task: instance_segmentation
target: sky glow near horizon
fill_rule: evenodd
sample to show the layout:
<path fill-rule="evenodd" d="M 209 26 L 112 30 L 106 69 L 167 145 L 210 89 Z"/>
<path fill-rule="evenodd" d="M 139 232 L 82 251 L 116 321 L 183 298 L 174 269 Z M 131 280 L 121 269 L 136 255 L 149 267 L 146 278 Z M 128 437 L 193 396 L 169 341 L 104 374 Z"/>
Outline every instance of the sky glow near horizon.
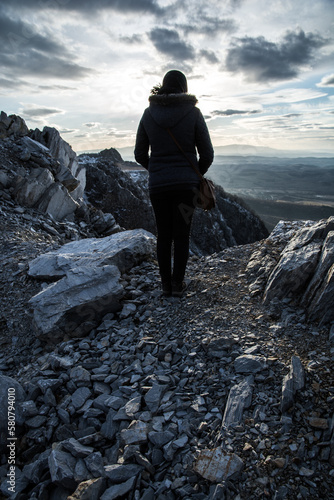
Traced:
<path fill-rule="evenodd" d="M 281 150 L 299 150 L 312 153 L 325 151 L 334 154 L 334 2 L 330 0 L 232 0 L 221 1 L 139 0 L 0 0 L 0 109 L 9 114 L 17 114 L 23 117 L 30 128 L 56 127 L 75 151 L 96 150 L 112 147 L 119 148 L 133 145 L 139 120 L 147 105 L 151 88 L 162 81 L 163 74 L 170 69 L 178 69 L 186 73 L 190 93 L 195 94 L 199 101 L 198 106 L 206 118 L 214 146 L 234 144 L 272 147 Z"/>

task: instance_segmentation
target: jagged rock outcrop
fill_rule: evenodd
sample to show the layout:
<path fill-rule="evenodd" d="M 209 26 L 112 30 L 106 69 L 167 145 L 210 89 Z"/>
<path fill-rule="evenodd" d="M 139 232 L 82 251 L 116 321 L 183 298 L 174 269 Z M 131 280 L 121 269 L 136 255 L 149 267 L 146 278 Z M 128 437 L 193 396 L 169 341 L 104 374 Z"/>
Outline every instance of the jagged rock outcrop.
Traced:
<path fill-rule="evenodd" d="M 36 129 L 33 133 L 29 131 L 23 119 L 15 115 L 8 116 L 2 111 L 0 119 L 0 185 L 1 195 L 8 200 L 14 199 L 23 207 L 33 208 L 41 213 L 49 214 L 54 221 L 72 221 L 76 219 L 82 224 L 82 228 L 89 227 L 95 235 L 106 236 L 122 230 L 110 213 L 106 214 L 87 203 L 81 198 L 85 184 L 85 171 L 77 162 L 76 155 L 71 148 L 60 136 L 58 131 L 47 127 L 41 132 Z"/>
<path fill-rule="evenodd" d="M 154 216 L 148 195 L 147 172 L 139 166 L 136 168 L 122 169 L 122 165 L 112 149 L 108 155 L 108 149 L 98 154 L 79 155 L 79 163 L 85 167 L 87 174 L 86 193 L 89 201 L 104 212 L 111 212 L 121 226 L 129 229 L 141 227 L 151 232 L 156 233 Z M 217 207 L 209 213 L 199 209 L 195 211 L 191 233 L 191 250 L 198 255 L 206 255 L 221 251 L 225 248 L 239 244 L 245 244 L 267 237 L 268 233 L 262 221 L 244 205 L 234 197 L 227 194 L 221 187 L 217 186 Z"/>
<path fill-rule="evenodd" d="M 30 137 L 47 147 L 52 155 L 59 163 L 61 168 L 57 174 L 56 180 L 62 183 L 71 193 L 73 199 L 77 200 L 83 196 L 86 183 L 86 173 L 84 168 L 78 163 L 76 154 L 68 143 L 61 137 L 59 132 L 54 128 L 44 126 L 43 131 L 36 129 L 30 133 Z"/>
<path fill-rule="evenodd" d="M 0 139 L 4 139 L 9 137 L 14 138 L 22 137 L 28 134 L 29 131 L 26 125 L 24 120 L 20 117 L 16 115 L 11 115 L 7 116 L 5 112 L 1 111 L 0 118 Z"/>
<path fill-rule="evenodd" d="M 334 320 L 334 216 L 317 222 L 311 221 L 301 221 L 297 223 L 283 223 L 276 227 L 268 239 L 266 244 L 258 251 L 254 252 L 248 266 L 248 271 L 251 280 L 250 291 L 254 294 L 263 293 L 263 300 L 266 305 L 283 301 L 298 305 L 305 309 L 308 319 L 323 324 L 329 323 Z"/>
<path fill-rule="evenodd" d="M 2 124 L 2 155 L 5 161 L 1 161 L 1 175 L 0 180 L 3 187 L 10 189 L 11 193 L 22 206 L 33 207 L 42 212 L 51 214 L 56 220 L 73 219 L 75 210 L 80 206 L 72 195 L 81 182 L 77 180 L 64 162 L 66 155 L 70 148 L 60 137 L 58 132 L 53 129 L 58 141 L 53 141 L 52 146 L 57 142 L 56 156 L 44 145 L 39 141 L 28 136 L 28 128 L 23 125 L 24 121 L 19 117 L 13 116 L 9 117 L 2 111 L 0 124 Z M 32 137 L 43 139 L 43 134 L 40 138 L 36 130 Z M 72 155 L 76 156 L 72 150 Z M 5 128 L 9 121 L 9 125 Z"/>
<path fill-rule="evenodd" d="M 59 280 L 47 287 L 28 301 L 34 310 L 34 318 L 37 329 L 37 334 L 46 337 L 54 342 L 67 336 L 83 336 L 97 326 L 102 317 L 108 313 L 114 313 L 120 309 L 120 300 L 123 295 L 123 287 L 119 284 L 120 275 L 151 256 L 155 249 L 155 236 L 143 230 L 134 230 L 121 232 L 105 238 L 80 240 L 69 243 L 58 249 L 38 257 L 30 263 L 28 274 L 33 277 L 48 281 Z"/>

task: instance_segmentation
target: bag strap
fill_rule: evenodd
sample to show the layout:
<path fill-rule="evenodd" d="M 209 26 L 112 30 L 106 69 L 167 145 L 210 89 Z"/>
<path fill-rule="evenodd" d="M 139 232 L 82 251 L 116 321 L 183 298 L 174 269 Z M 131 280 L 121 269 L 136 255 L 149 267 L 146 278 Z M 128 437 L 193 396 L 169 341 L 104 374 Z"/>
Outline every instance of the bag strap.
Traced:
<path fill-rule="evenodd" d="M 200 178 L 200 179 L 204 179 L 204 177 L 200 172 L 199 170 L 194 164 L 184 151 L 183 149 L 169 128 L 166 129 L 169 134 L 179 149 L 188 161 L 191 166 Z"/>

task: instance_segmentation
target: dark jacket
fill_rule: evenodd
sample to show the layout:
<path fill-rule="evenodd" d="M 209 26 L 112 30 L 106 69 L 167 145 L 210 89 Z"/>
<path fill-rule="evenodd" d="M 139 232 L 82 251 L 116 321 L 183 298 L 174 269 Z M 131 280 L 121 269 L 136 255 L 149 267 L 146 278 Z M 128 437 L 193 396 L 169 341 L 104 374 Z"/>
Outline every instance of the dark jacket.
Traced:
<path fill-rule="evenodd" d="M 156 192 L 178 188 L 190 189 L 199 184 L 199 178 L 168 133 L 166 128 L 170 128 L 173 134 L 187 155 L 204 175 L 213 161 L 213 150 L 208 129 L 202 114 L 196 106 L 197 100 L 195 96 L 189 94 L 172 94 L 152 95 L 149 99 L 150 105 L 144 112 L 138 127 L 134 156 L 136 161 L 149 171 L 149 192 Z"/>

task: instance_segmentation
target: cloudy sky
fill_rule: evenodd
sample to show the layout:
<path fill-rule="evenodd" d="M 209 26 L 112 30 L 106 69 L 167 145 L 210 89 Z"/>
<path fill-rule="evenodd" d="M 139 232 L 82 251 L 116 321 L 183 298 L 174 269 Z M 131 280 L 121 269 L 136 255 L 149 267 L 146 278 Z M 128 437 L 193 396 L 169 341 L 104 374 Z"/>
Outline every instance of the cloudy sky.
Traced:
<path fill-rule="evenodd" d="M 247 144 L 308 152 L 329 151 L 334 153 L 334 0 L 42 0 L 41 0 L 0 0 L 0 109 L 9 114 L 15 113 L 23 117 L 30 128 L 56 127 L 76 151 L 130 146 L 134 144 L 137 126 L 152 87 L 161 82 L 164 73 L 170 69 L 181 69 L 188 78 L 189 92 L 198 96 L 200 109 L 206 117 L 214 145 Z"/>

